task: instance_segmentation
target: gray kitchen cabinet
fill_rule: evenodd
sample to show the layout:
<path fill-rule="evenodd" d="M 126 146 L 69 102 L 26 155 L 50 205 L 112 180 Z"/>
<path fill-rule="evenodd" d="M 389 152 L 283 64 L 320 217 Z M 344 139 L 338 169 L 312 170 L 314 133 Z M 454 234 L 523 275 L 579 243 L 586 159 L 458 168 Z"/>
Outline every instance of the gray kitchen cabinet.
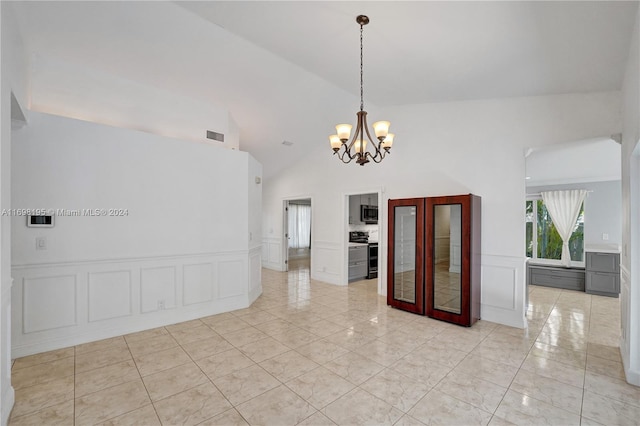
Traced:
<path fill-rule="evenodd" d="M 535 285 L 580 291 L 585 291 L 585 270 L 580 268 L 564 268 L 560 267 L 536 265 L 528 264 L 527 269 L 527 283 L 530 285 Z"/>
<path fill-rule="evenodd" d="M 619 271 L 620 257 L 619 253 L 586 252 L 586 280 L 585 293 L 614 297 L 618 297 L 620 290 L 620 276 Z"/>
<path fill-rule="evenodd" d="M 349 197 L 349 224 L 356 225 L 361 225 L 365 223 L 361 221 L 360 205 L 361 206 L 361 195 L 353 195 Z"/>
<path fill-rule="evenodd" d="M 349 266 L 348 268 L 349 282 L 365 279 L 368 273 L 368 245 L 364 244 L 362 245 L 349 247 Z"/>

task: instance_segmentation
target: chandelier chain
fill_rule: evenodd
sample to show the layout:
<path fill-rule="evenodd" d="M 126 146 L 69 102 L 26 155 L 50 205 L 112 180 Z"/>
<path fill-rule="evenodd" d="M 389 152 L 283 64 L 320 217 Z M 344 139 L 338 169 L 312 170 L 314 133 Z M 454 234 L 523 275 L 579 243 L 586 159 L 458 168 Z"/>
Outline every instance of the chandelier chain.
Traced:
<path fill-rule="evenodd" d="M 360 82 L 360 93 L 361 97 L 360 110 L 362 111 L 364 110 L 363 95 L 363 26 L 361 23 L 360 28 Z"/>

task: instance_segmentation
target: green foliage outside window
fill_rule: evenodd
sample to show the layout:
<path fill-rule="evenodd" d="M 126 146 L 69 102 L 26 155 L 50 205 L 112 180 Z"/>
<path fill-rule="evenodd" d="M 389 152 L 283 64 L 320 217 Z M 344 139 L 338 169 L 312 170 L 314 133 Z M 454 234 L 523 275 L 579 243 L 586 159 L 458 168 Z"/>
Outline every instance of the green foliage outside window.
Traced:
<path fill-rule="evenodd" d="M 541 259 L 547 259 L 560 260 L 562 252 L 562 241 L 542 200 L 532 200 L 526 202 L 526 256 Z M 582 204 L 580 211 L 573 233 L 569 241 L 569 248 L 572 261 L 582 261 L 584 250 L 584 204 Z M 536 235 L 537 246 L 536 255 L 533 255 L 534 241 L 534 223 L 537 224 Z M 534 207 L 536 211 L 534 219 Z"/>

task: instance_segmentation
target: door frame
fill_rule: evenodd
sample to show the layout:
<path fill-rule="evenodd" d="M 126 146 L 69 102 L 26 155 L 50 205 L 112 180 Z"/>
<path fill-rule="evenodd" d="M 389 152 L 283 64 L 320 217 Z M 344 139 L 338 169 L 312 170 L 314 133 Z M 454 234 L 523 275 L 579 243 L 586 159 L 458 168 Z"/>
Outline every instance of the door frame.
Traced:
<path fill-rule="evenodd" d="M 310 262 L 310 276 L 313 269 L 314 257 L 314 234 L 315 236 L 314 203 L 312 195 L 302 195 L 283 198 L 282 217 L 281 248 L 281 263 L 280 267 L 281 271 L 286 272 L 288 271 L 288 236 L 287 238 L 288 230 L 288 209 L 290 201 L 301 200 L 310 200 L 311 206 L 311 239 Z"/>
<path fill-rule="evenodd" d="M 377 284 L 378 294 L 386 297 L 386 249 L 382 249 L 387 247 L 386 220 L 387 207 L 383 197 L 385 191 L 383 187 L 363 189 L 349 191 L 342 194 L 343 209 L 343 219 L 342 254 L 343 264 L 341 281 L 341 285 L 348 285 L 348 270 L 349 240 L 348 236 L 349 230 L 349 197 L 354 195 L 377 194 L 378 202 L 378 270 Z"/>

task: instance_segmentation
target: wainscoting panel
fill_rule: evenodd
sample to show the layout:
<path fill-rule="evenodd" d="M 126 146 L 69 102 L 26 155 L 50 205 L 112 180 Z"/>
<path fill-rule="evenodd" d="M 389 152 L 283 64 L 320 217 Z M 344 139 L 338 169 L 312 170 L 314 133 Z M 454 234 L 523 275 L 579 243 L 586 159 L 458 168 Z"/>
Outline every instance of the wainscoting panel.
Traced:
<path fill-rule="evenodd" d="M 629 271 L 625 265 L 621 263 L 620 268 L 620 293 L 619 297 L 621 310 L 621 326 L 620 349 L 622 359 L 625 373 L 629 377 L 630 365 L 631 363 L 629 358 L 630 350 L 631 352 L 630 346 L 629 331 L 632 327 L 630 315 L 631 292 L 630 285 L 631 283 Z"/>
<path fill-rule="evenodd" d="M 211 263 L 202 263 L 200 264 L 184 265 L 183 272 L 183 305 L 188 305 L 207 302 L 213 300 L 213 267 Z"/>
<path fill-rule="evenodd" d="M 89 273 L 88 286 L 88 290 L 89 322 L 96 321 L 132 315 L 131 290 L 131 271 L 113 271 L 111 272 L 99 272 Z"/>
<path fill-rule="evenodd" d="M 240 279 L 245 268 L 243 266 L 243 262 L 236 260 L 230 260 L 228 261 L 219 261 L 218 266 L 218 279 L 217 279 L 219 295 L 219 299 L 225 299 L 231 297 L 238 296 L 247 291 L 247 289 L 238 285 L 241 281 Z"/>
<path fill-rule="evenodd" d="M 259 297 L 262 292 L 261 279 L 261 252 L 259 248 L 255 248 L 250 251 L 249 258 L 249 298 L 251 304 Z"/>
<path fill-rule="evenodd" d="M 176 307 L 176 267 L 156 267 L 152 268 L 142 268 L 140 282 L 140 308 L 142 313 L 146 313 L 164 309 L 172 309 Z"/>
<path fill-rule="evenodd" d="M 483 291 L 486 295 L 492 295 L 484 297 L 485 305 L 497 308 L 511 310 L 515 310 L 516 283 L 516 279 L 515 275 L 517 270 L 511 267 L 486 265 L 483 269 L 482 283 L 484 284 Z"/>
<path fill-rule="evenodd" d="M 273 270 L 279 271 L 283 271 L 282 248 L 282 243 L 280 237 L 263 237 L 262 245 L 263 249 L 262 254 L 262 267 Z"/>
<path fill-rule="evenodd" d="M 23 312 L 23 333 L 28 333 L 53 329 L 61 327 L 76 325 L 76 284 L 77 278 L 74 274 L 64 276 L 23 279 L 23 300 L 26 308 Z"/>
<path fill-rule="evenodd" d="M 260 273 L 262 247 L 258 245 L 250 250 L 194 255 L 87 261 L 47 264 L 13 265 L 14 284 L 11 290 L 12 308 L 11 316 L 12 354 L 14 358 L 162 326 L 248 307 L 261 293 Z"/>
<path fill-rule="evenodd" d="M 514 257 L 490 255 L 482 255 L 481 308 L 481 319 L 520 328 L 526 328 L 525 309 L 525 293 L 526 289 L 525 276 L 525 257 Z"/>
<path fill-rule="evenodd" d="M 349 262 L 345 263 L 342 253 L 342 249 L 343 243 L 339 243 L 326 241 L 312 241 L 312 263 L 311 278 L 314 279 L 336 285 L 347 285 L 348 279 L 346 267 Z M 345 265 L 344 273 L 342 273 L 342 265 Z"/>

